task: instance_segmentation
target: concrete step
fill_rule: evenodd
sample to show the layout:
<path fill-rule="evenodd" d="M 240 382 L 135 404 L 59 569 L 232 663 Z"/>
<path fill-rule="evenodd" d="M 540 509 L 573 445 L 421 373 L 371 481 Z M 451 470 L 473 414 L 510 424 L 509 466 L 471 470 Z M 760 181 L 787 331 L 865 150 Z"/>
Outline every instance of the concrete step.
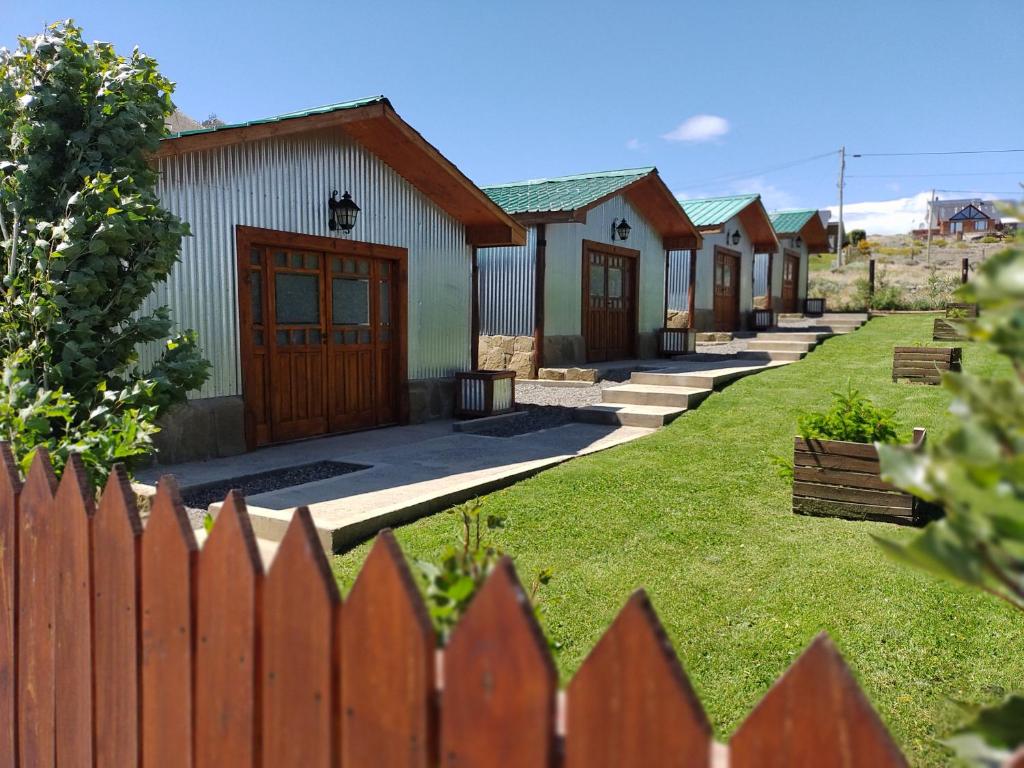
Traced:
<path fill-rule="evenodd" d="M 775 331 L 761 332 L 756 335 L 755 339 L 759 341 L 800 341 L 820 343 L 832 335 L 828 332 L 800 332 L 795 330 L 793 331 Z"/>
<path fill-rule="evenodd" d="M 602 389 L 602 402 L 609 403 L 644 405 L 652 405 L 683 408 L 693 408 L 709 395 L 712 390 L 704 388 L 677 386 L 651 385 L 631 383 L 619 386 Z"/>
<path fill-rule="evenodd" d="M 765 339 L 758 337 L 748 342 L 747 346 L 747 350 L 754 351 L 785 351 L 808 352 L 816 346 L 816 342 L 812 341 Z"/>
<path fill-rule="evenodd" d="M 798 361 L 804 357 L 807 353 L 803 351 L 769 350 L 752 350 L 739 352 L 737 357 L 746 360 L 758 360 L 778 362 L 780 361 L 793 362 Z"/>
<path fill-rule="evenodd" d="M 653 428 L 658 428 L 670 423 L 684 412 L 686 408 L 654 405 L 638 405 L 604 403 L 595 405 L 576 408 L 573 412 L 575 420 L 588 423 Z"/>
<path fill-rule="evenodd" d="M 629 383 L 636 384 L 675 387 L 687 387 L 712 390 L 720 387 L 731 381 L 764 369 L 763 365 L 751 364 L 718 369 L 711 369 L 703 371 L 672 373 L 633 372 Z"/>

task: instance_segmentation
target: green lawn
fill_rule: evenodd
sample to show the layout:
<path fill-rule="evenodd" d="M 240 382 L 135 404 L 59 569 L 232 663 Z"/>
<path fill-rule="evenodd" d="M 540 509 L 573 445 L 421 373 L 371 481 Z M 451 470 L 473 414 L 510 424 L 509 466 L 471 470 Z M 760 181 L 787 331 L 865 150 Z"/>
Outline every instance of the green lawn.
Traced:
<path fill-rule="evenodd" d="M 882 406 L 894 408 L 905 427 L 924 426 L 936 437 L 952 422 L 943 388 L 890 382 L 891 347 L 928 341 L 933 318 L 906 316 L 875 319 L 857 333 L 829 340 L 802 362 L 740 380 L 660 432 L 634 443 L 574 461 L 487 497 L 487 505 L 509 516 L 498 542 L 515 557 L 524 582 L 540 567 L 553 566 L 555 577 L 544 593 L 547 631 L 564 645 L 556 658 L 564 681 L 576 669 L 634 588 L 646 587 L 720 738 L 726 738 L 814 635 L 828 630 L 907 755 L 918 765 L 946 764 L 951 757 L 939 741 L 962 716 L 954 702 L 989 702 L 1024 680 L 1024 617 L 990 597 L 942 582 L 886 559 L 868 533 L 904 538 L 910 531 L 893 525 L 800 517 L 790 512 L 790 484 L 778 476 L 770 456 L 791 453 L 796 413 L 827 406 L 831 391 L 850 381 Z M 453 516 L 438 514 L 401 528 L 397 536 L 410 557 L 435 554 L 456 535 Z M 977 373 L 1005 376 L 1009 369 L 987 351 L 967 346 L 964 367 Z M 333 559 L 338 580 L 348 589 L 368 548 L 364 545 Z"/>

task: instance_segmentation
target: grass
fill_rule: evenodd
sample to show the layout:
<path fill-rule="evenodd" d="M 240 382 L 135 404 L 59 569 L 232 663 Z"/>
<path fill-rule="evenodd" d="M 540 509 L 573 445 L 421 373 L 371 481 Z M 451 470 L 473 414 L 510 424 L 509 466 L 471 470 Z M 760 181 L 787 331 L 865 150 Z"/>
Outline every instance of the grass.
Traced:
<path fill-rule="evenodd" d="M 886 559 L 869 533 L 904 539 L 913 531 L 893 525 L 801 517 L 790 513 L 790 483 L 779 476 L 771 456 L 791 454 L 796 415 L 803 410 L 824 408 L 848 380 L 880 405 L 894 409 L 908 436 L 912 426 L 926 426 L 933 440 L 953 423 L 943 388 L 890 382 L 892 346 L 928 343 L 932 318 L 898 316 L 875 319 L 857 333 L 828 341 L 802 362 L 740 380 L 660 432 L 634 443 L 565 464 L 486 498 L 488 506 L 509 516 L 497 540 L 514 558 L 525 582 L 541 567 L 553 567 L 556 575 L 543 594 L 546 629 L 563 646 L 556 659 L 564 682 L 574 672 L 634 588 L 645 586 L 720 738 L 726 738 L 819 630 L 828 630 L 898 742 L 915 765 L 948 764 L 951 755 L 939 741 L 964 717 L 956 702 L 992 702 L 1024 680 L 1024 617 L 993 598 L 941 581 Z M 442 513 L 403 527 L 396 534 L 409 557 L 434 555 L 455 537 L 455 519 Z M 964 367 L 980 375 L 1006 375 L 1009 368 L 985 349 L 965 347 Z M 339 583 L 348 589 L 369 547 L 363 545 L 332 560 Z"/>

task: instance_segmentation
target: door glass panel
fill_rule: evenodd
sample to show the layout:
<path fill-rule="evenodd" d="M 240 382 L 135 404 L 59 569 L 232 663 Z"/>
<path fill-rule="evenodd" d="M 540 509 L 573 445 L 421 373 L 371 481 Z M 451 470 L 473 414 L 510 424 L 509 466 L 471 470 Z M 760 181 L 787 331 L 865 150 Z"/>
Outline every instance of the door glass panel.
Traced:
<path fill-rule="evenodd" d="M 290 254 L 290 266 L 293 268 L 303 268 L 303 258 L 301 253 L 294 252 Z"/>
<path fill-rule="evenodd" d="M 255 324 L 262 324 L 263 320 L 262 309 L 263 305 L 262 298 L 262 276 L 261 272 L 255 271 L 250 271 L 249 275 L 251 307 L 252 322 Z"/>
<path fill-rule="evenodd" d="M 308 338 L 308 343 L 315 345 L 321 343 L 321 333 L 319 329 L 310 329 L 307 334 Z"/>
<path fill-rule="evenodd" d="M 280 324 L 318 324 L 320 320 L 319 299 L 319 276 L 303 274 L 275 274 L 275 284 L 276 322 Z"/>
<path fill-rule="evenodd" d="M 389 261 L 381 260 L 379 263 L 379 269 L 381 277 L 386 277 L 390 275 L 391 266 Z"/>
<path fill-rule="evenodd" d="M 605 295 L 605 270 L 603 266 L 592 265 L 590 269 L 590 293 L 591 297 L 603 298 Z"/>
<path fill-rule="evenodd" d="M 279 346 L 288 346 L 288 331 L 277 331 L 275 335 L 276 343 Z"/>
<path fill-rule="evenodd" d="M 390 283 L 382 281 L 379 285 L 379 305 L 378 309 L 379 315 L 379 323 L 383 325 L 387 325 L 391 323 L 390 312 Z"/>
<path fill-rule="evenodd" d="M 623 270 L 616 268 L 610 268 L 608 271 L 608 294 L 609 298 L 618 299 L 623 297 Z"/>
<path fill-rule="evenodd" d="M 332 324 L 337 325 L 369 325 L 369 283 L 368 279 L 332 278 Z"/>
<path fill-rule="evenodd" d="M 291 344 L 296 345 L 303 345 L 305 342 L 305 330 L 291 330 Z"/>
<path fill-rule="evenodd" d="M 304 265 L 306 269 L 319 269 L 319 254 L 313 253 L 306 253 L 304 256 Z"/>
<path fill-rule="evenodd" d="M 371 343 L 371 332 L 368 330 L 359 330 L 359 344 L 367 344 Z"/>
<path fill-rule="evenodd" d="M 262 250 L 257 248 L 252 248 L 250 252 L 250 265 L 260 265 L 262 258 Z"/>
<path fill-rule="evenodd" d="M 357 273 L 361 275 L 368 275 L 370 271 L 370 262 L 367 260 L 361 259 L 356 261 L 357 269 Z"/>
<path fill-rule="evenodd" d="M 277 266 L 286 266 L 286 253 L 282 251 L 276 251 L 274 255 L 274 264 Z"/>
<path fill-rule="evenodd" d="M 261 347 L 264 345 L 264 332 L 261 330 L 253 330 L 253 342 L 254 346 Z"/>

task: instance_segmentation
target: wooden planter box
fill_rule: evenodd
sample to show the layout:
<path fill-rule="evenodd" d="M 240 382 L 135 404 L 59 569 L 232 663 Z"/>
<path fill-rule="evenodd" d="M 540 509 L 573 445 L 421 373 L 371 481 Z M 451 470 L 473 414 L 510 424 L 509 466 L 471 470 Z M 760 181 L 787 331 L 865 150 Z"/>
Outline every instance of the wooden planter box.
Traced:
<path fill-rule="evenodd" d="M 806 298 L 804 304 L 804 314 L 810 316 L 819 316 L 824 314 L 825 310 L 825 298 Z"/>
<path fill-rule="evenodd" d="M 477 370 L 455 373 L 456 387 L 456 402 L 455 415 L 460 418 L 476 418 L 512 412 L 515 407 L 515 372 L 507 370 Z"/>
<path fill-rule="evenodd" d="M 913 524 L 919 524 L 934 516 L 934 507 L 881 480 L 878 453 L 874 445 L 841 441 L 811 440 L 796 436 L 794 446 L 794 475 L 792 509 L 797 514 Z M 913 445 L 917 450 L 923 446 L 926 434 L 924 429 L 914 429 Z"/>
<path fill-rule="evenodd" d="M 957 341 L 967 339 L 953 323 L 945 319 L 939 318 L 935 318 L 933 325 L 933 341 Z"/>
<path fill-rule="evenodd" d="M 979 315 L 979 308 L 978 304 L 960 303 L 949 303 L 946 308 L 946 317 L 949 318 L 959 314 L 962 318 L 969 319 L 977 318 Z"/>
<path fill-rule="evenodd" d="M 775 314 L 773 310 L 769 309 L 754 309 L 751 314 L 751 328 L 756 331 L 766 330 L 775 326 Z"/>
<path fill-rule="evenodd" d="M 689 329 L 663 328 L 658 331 L 658 352 L 660 356 L 665 357 L 694 353 L 696 334 Z"/>
<path fill-rule="evenodd" d="M 943 372 L 959 372 L 961 368 L 962 347 L 945 348 L 929 347 L 894 347 L 893 359 L 892 380 L 904 379 L 929 384 L 940 384 Z"/>

